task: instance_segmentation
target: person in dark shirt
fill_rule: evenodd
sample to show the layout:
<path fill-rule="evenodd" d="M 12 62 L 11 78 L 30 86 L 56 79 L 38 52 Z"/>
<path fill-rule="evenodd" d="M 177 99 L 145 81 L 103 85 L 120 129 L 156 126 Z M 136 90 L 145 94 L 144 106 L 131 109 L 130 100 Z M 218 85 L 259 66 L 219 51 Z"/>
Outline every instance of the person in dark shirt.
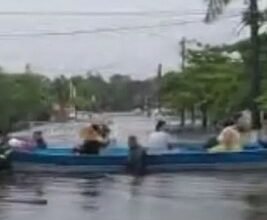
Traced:
<path fill-rule="evenodd" d="M 47 148 L 47 144 L 44 139 L 41 131 L 35 131 L 33 134 L 33 140 L 35 143 L 36 148 L 40 149 L 44 149 Z"/>
<path fill-rule="evenodd" d="M 128 161 L 127 170 L 132 173 L 137 174 L 144 174 L 145 170 L 145 165 L 146 151 L 139 143 L 136 136 L 129 136 L 128 139 L 128 144 L 129 150 Z"/>
<path fill-rule="evenodd" d="M 3 132 L 1 130 L 0 132 L 0 154 L 4 154 L 6 151 L 10 150 L 10 147 L 8 146 L 9 136 Z"/>
<path fill-rule="evenodd" d="M 103 137 L 101 133 L 101 129 L 98 124 L 93 124 L 81 129 L 80 133 L 80 137 L 83 139 L 83 143 L 79 146 L 73 149 L 75 153 L 86 154 L 93 154 L 97 155 L 104 146 L 104 141 Z"/>

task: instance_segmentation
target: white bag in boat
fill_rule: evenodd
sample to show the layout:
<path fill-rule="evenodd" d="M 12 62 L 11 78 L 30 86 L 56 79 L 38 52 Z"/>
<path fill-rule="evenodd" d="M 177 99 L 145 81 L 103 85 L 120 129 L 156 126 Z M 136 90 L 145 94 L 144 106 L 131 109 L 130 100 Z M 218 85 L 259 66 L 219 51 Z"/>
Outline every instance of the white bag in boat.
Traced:
<path fill-rule="evenodd" d="M 24 147 L 25 146 L 25 142 L 24 141 L 13 138 L 8 141 L 8 145 L 12 147 L 18 147 L 16 148 Z"/>

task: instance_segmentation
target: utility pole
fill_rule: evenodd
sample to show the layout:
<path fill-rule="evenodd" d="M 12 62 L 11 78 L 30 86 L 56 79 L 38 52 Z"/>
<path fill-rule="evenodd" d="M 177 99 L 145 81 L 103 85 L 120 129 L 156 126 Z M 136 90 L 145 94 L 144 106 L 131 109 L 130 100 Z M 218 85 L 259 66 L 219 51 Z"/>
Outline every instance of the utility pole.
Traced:
<path fill-rule="evenodd" d="M 157 70 L 157 103 L 159 111 L 160 111 L 161 107 L 161 96 L 160 98 L 161 94 L 161 87 L 162 71 L 162 64 L 159 64 Z"/>
<path fill-rule="evenodd" d="M 73 112 L 74 114 L 75 119 L 77 119 L 77 112 L 76 105 L 75 101 L 77 93 L 76 95 L 76 88 L 74 84 L 73 83 L 72 79 L 70 79 L 69 86 L 69 102 L 70 106 L 69 106 L 71 110 L 75 111 Z"/>
<path fill-rule="evenodd" d="M 30 63 L 27 63 L 25 66 L 25 73 L 30 74 L 32 73 L 32 68 Z"/>
<path fill-rule="evenodd" d="M 253 129 L 258 130 L 261 128 L 261 120 L 259 107 L 256 99 L 260 96 L 261 92 L 261 80 L 262 78 L 260 68 L 260 40 L 258 34 L 259 36 L 259 16 L 258 1 L 256 0 L 250 0 L 249 11 L 250 16 L 249 20 L 250 24 L 251 44 L 251 66 L 252 64 L 251 73 L 251 81 L 250 102 L 250 109 L 252 113 L 252 125 Z"/>
<path fill-rule="evenodd" d="M 185 69 L 185 65 L 186 53 L 186 39 L 184 36 L 180 42 L 181 54 L 180 52 L 181 60 L 181 67 L 182 73 Z"/>
<path fill-rule="evenodd" d="M 183 37 L 180 43 L 180 48 L 181 52 L 180 57 L 181 55 L 181 69 L 182 73 L 183 73 L 185 69 L 186 53 L 186 39 L 187 38 Z M 180 126 L 183 127 L 185 126 L 185 110 L 183 106 L 180 111 Z"/>

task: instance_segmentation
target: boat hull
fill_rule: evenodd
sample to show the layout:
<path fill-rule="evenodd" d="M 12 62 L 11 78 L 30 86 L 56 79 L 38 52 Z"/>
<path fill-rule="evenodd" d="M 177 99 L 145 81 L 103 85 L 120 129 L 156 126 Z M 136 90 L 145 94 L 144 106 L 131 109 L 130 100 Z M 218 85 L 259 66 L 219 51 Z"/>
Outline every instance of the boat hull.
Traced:
<path fill-rule="evenodd" d="M 267 150 L 261 149 L 256 150 L 247 150 L 242 152 L 224 153 L 209 153 L 202 151 L 190 151 L 180 152 L 175 150 L 167 151 L 168 150 L 153 152 L 149 152 L 144 161 L 147 172 L 166 172 L 189 171 L 214 171 L 218 170 L 222 171 L 251 170 L 267 170 Z M 100 155 L 75 155 L 68 149 L 50 149 L 46 150 L 43 150 L 31 152 L 14 152 L 11 156 L 14 171 L 47 172 L 74 173 L 90 173 L 94 172 L 109 173 L 121 173 L 126 171 L 128 155 L 127 149 L 114 150 Z"/>

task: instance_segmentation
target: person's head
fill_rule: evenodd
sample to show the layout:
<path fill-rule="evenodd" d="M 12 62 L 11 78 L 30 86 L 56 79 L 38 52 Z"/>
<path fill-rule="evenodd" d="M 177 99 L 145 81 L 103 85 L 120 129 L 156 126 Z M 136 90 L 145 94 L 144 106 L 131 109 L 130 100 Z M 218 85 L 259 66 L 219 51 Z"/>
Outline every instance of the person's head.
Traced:
<path fill-rule="evenodd" d="M 101 134 L 101 129 L 99 125 L 97 124 L 92 124 L 91 126 L 97 133 Z"/>
<path fill-rule="evenodd" d="M 166 125 L 166 122 L 162 120 L 161 120 L 157 122 L 155 129 L 157 131 L 162 131 L 163 130 L 165 125 Z"/>
<path fill-rule="evenodd" d="M 7 135 L 4 135 L 2 138 L 2 142 L 3 144 L 7 144 L 10 139 L 11 138 Z"/>
<path fill-rule="evenodd" d="M 104 137 L 108 137 L 110 133 L 110 130 L 107 125 L 103 124 L 101 128 L 102 132 L 102 134 Z"/>
<path fill-rule="evenodd" d="M 226 119 L 222 124 L 223 127 L 225 128 L 226 127 L 235 125 L 235 123 L 233 119 L 229 118 L 230 119 Z"/>
<path fill-rule="evenodd" d="M 222 136 L 221 143 L 222 144 L 226 147 L 229 148 L 233 147 L 240 144 L 240 134 L 235 129 L 231 128 L 225 130 Z"/>
<path fill-rule="evenodd" d="M 0 131 L 0 142 L 3 143 L 7 143 L 9 139 L 9 138 L 8 134 L 4 133 L 6 132 Z"/>
<path fill-rule="evenodd" d="M 135 148 L 139 147 L 139 145 L 138 140 L 136 136 L 129 136 L 128 139 L 128 144 L 129 148 Z"/>
<path fill-rule="evenodd" d="M 251 116 L 249 112 L 244 111 L 244 112 L 239 113 L 239 117 L 236 117 L 236 122 L 235 120 L 236 127 L 239 132 L 246 132 L 250 130 L 251 130 L 252 120 L 251 121 Z"/>
<path fill-rule="evenodd" d="M 242 116 L 242 112 L 236 112 L 238 113 L 234 113 L 232 117 L 233 120 L 236 124 L 238 121 Z"/>
<path fill-rule="evenodd" d="M 34 140 L 38 140 L 43 138 L 42 132 L 40 131 L 35 131 L 33 134 L 33 138 Z"/>

